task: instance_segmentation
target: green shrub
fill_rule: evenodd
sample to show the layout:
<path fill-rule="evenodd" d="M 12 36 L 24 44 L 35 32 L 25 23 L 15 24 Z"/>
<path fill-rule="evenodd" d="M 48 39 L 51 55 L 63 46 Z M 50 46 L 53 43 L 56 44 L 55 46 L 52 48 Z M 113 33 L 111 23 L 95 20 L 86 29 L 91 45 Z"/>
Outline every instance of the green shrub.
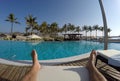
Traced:
<path fill-rule="evenodd" d="M 62 37 L 55 37 L 55 39 L 54 37 L 55 41 L 63 41 L 65 39 Z"/>

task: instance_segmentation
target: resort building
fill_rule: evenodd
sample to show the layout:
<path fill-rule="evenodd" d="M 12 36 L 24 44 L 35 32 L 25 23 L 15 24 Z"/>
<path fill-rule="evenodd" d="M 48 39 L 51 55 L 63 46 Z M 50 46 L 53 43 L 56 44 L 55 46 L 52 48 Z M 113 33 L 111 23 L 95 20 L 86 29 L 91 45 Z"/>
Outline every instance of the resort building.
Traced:
<path fill-rule="evenodd" d="M 73 33 L 75 34 L 63 34 L 64 36 L 64 40 L 80 40 L 82 38 L 82 34 L 77 34 Z"/>

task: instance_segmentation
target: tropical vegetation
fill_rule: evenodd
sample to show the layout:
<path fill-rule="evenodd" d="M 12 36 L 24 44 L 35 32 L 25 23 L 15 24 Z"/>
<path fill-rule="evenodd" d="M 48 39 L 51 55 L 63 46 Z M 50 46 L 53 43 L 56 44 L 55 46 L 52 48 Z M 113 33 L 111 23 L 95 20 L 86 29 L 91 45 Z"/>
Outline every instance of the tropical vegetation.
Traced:
<path fill-rule="evenodd" d="M 84 31 L 84 35 L 82 35 L 86 38 L 91 37 L 89 38 L 93 37 L 97 38 L 98 34 L 99 34 L 98 31 L 100 32 L 100 31 L 102 32 L 102 36 L 103 36 L 104 28 L 105 27 L 97 25 L 89 26 L 91 25 L 87 26 L 89 25 L 79 26 L 75 26 L 75 25 L 70 23 L 66 24 L 65 24 L 61 27 L 60 28 L 57 22 L 52 22 L 54 23 L 49 24 L 45 21 L 40 24 L 37 22 L 37 17 L 34 17 L 33 15 L 29 15 L 25 17 L 25 21 L 26 25 L 25 29 L 26 35 L 32 34 L 35 33 L 40 34 L 44 36 L 48 36 L 52 37 L 57 38 L 59 33 L 65 34 L 67 33 L 71 33 L 69 34 L 74 33 L 83 33 Z M 5 21 L 9 21 L 11 24 L 11 36 L 13 32 L 13 26 L 14 22 L 16 24 L 21 24 L 16 20 L 18 19 L 14 16 L 15 15 L 11 13 L 7 18 Z M 109 36 L 111 31 L 111 30 L 109 27 L 108 30 Z M 92 33 L 95 32 L 95 35 Z M 88 34 L 89 32 L 89 36 Z"/>
<path fill-rule="evenodd" d="M 4 20 L 11 23 L 11 35 L 13 35 L 13 28 L 14 22 L 16 24 L 20 24 L 17 20 L 17 19 L 13 13 L 10 13 L 6 20 Z"/>

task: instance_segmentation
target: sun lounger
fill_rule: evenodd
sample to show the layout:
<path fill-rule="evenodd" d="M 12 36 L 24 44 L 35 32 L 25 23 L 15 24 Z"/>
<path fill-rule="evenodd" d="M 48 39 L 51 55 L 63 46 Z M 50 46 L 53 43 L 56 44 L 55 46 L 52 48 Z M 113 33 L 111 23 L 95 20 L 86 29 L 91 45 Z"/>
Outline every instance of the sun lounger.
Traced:
<path fill-rule="evenodd" d="M 97 54 L 95 66 L 97 63 L 98 58 L 100 61 L 101 59 L 101 61 L 106 63 L 117 70 L 120 71 L 120 51 L 111 49 L 112 50 L 101 50 L 97 51 Z"/>
<path fill-rule="evenodd" d="M 37 81 L 89 81 L 89 76 L 88 71 L 85 67 L 81 66 L 43 66 L 41 70 L 39 71 Z"/>

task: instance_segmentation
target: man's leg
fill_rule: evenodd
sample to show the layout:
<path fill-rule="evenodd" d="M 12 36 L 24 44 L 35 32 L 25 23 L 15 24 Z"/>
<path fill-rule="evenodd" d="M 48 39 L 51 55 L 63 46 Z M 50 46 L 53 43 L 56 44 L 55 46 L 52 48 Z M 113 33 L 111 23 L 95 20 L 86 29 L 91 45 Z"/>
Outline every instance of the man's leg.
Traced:
<path fill-rule="evenodd" d="M 36 81 L 37 77 L 37 75 L 41 67 L 41 65 L 39 63 L 36 52 L 37 51 L 33 50 L 31 56 L 32 56 L 33 64 L 31 70 L 23 77 L 22 81 Z"/>
<path fill-rule="evenodd" d="M 92 51 L 90 55 L 90 57 L 88 63 L 86 67 L 89 71 L 90 79 L 90 81 L 107 81 L 103 75 L 98 71 L 94 64 L 95 63 L 95 59 L 96 55 L 95 51 Z M 38 72 L 40 70 L 41 66 L 38 61 L 36 52 L 34 50 L 32 51 L 33 65 L 30 71 L 23 77 L 22 81 L 36 81 Z"/>
<path fill-rule="evenodd" d="M 107 81 L 105 77 L 99 72 L 95 66 L 96 52 L 94 51 L 92 51 L 90 55 L 89 60 L 87 66 L 86 66 L 89 72 L 90 80 L 91 81 Z"/>

